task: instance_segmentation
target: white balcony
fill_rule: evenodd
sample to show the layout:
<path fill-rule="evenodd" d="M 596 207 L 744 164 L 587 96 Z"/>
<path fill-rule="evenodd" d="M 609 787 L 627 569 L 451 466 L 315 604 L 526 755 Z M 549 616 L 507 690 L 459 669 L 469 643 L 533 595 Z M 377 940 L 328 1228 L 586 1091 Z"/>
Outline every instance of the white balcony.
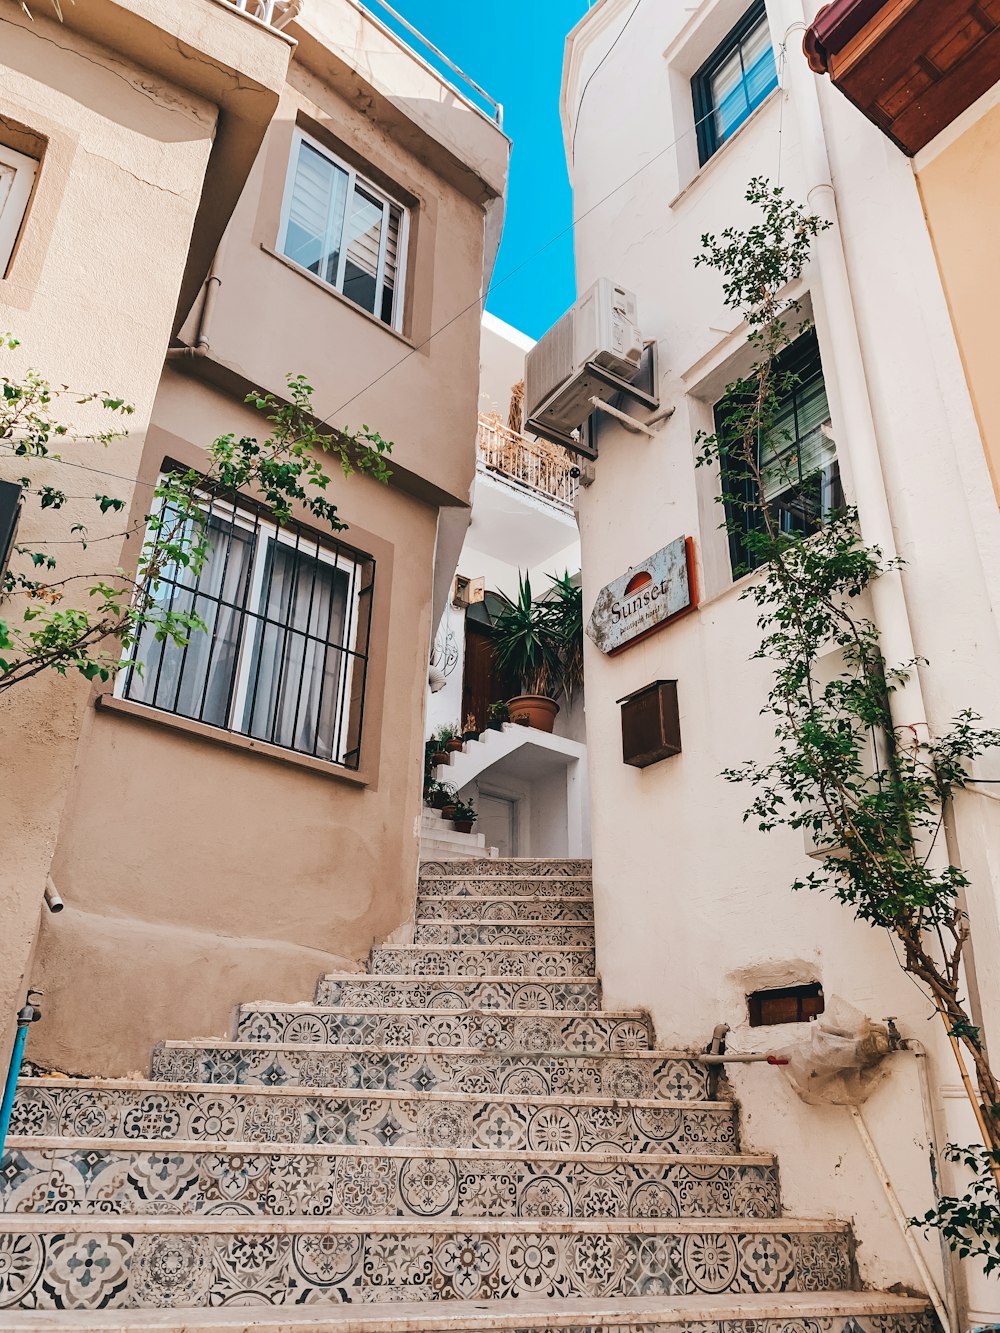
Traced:
<path fill-rule="evenodd" d="M 579 483 L 574 461 L 566 451 L 543 440 L 528 438 L 509 429 L 497 413 L 479 416 L 478 457 L 480 466 L 528 489 L 566 511 L 572 511 Z"/>
<path fill-rule="evenodd" d="M 229 5 L 251 17 L 271 26 L 281 26 L 280 22 L 290 7 L 288 0 L 225 0 Z"/>

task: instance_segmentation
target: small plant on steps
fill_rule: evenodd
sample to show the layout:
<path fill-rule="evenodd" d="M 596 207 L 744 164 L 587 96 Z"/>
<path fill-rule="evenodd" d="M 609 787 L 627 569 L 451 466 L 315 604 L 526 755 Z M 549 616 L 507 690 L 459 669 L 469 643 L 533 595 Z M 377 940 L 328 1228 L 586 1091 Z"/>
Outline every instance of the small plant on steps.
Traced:
<path fill-rule="evenodd" d="M 478 816 L 475 808 L 471 803 L 459 801 L 455 804 L 453 813 L 451 817 L 456 830 L 461 833 L 471 834 Z"/>

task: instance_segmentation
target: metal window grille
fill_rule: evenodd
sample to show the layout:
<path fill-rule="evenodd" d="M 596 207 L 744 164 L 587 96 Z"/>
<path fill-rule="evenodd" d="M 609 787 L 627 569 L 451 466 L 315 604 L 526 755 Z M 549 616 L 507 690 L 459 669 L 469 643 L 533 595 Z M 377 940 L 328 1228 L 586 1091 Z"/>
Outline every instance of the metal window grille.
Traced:
<path fill-rule="evenodd" d="M 693 77 L 692 86 L 700 164 L 704 164 L 730 137 L 777 85 L 777 69 L 763 0 L 757 0 Z"/>
<path fill-rule="evenodd" d="M 798 339 L 778 357 L 774 371 L 794 377 L 792 385 L 780 404 L 771 427 L 758 442 L 758 462 L 767 506 L 775 527 L 782 532 L 805 534 L 819 529 L 843 504 L 839 465 L 829 426 L 830 414 L 817 338 L 813 329 Z M 730 554 L 734 579 L 751 570 L 761 563 L 746 538 L 750 532 L 763 530 L 764 520 L 759 508 L 756 485 L 741 460 L 726 447 L 727 421 L 734 400 L 725 398 L 715 405 L 715 426 L 722 445 L 720 452 L 730 536 Z"/>
<path fill-rule="evenodd" d="M 401 280 L 405 274 L 407 211 L 301 130 L 295 131 L 279 231 L 279 248 L 288 259 L 310 272 L 391 327 L 399 329 L 402 315 Z"/>
<path fill-rule="evenodd" d="M 115 687 L 119 697 L 356 770 L 360 759 L 375 572 L 374 559 L 295 522 L 278 528 L 263 509 L 249 500 L 205 495 L 203 534 L 209 553 L 198 575 L 177 564 L 167 567 L 154 596 L 166 611 L 195 613 L 206 627 L 192 632 L 186 645 L 156 640 L 155 625 L 147 626 L 136 648 L 134 662 L 121 673 Z"/>

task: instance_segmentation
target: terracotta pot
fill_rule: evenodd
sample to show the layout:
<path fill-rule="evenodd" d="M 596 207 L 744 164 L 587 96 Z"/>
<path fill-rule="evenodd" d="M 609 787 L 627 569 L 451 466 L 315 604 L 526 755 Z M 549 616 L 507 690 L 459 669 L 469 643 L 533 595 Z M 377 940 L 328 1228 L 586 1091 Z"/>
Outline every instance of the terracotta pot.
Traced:
<path fill-rule="evenodd" d="M 457 738 L 446 742 L 446 748 L 448 752 L 460 752 L 463 747 L 463 741 Z"/>
<path fill-rule="evenodd" d="M 453 820 L 454 827 L 459 833 L 471 834 L 473 830 L 475 821 L 471 820 Z"/>
<path fill-rule="evenodd" d="M 445 819 L 453 819 L 454 814 L 457 807 L 452 802 L 441 807 L 441 813 Z"/>
<path fill-rule="evenodd" d="M 449 758 L 447 752 L 443 751 L 436 751 L 431 754 L 430 761 L 433 766 L 437 766 L 449 763 Z"/>
<path fill-rule="evenodd" d="M 508 708 L 511 721 L 549 733 L 553 731 L 554 721 L 560 707 L 555 701 L 544 696 L 528 695 L 514 697 L 508 701 Z"/>

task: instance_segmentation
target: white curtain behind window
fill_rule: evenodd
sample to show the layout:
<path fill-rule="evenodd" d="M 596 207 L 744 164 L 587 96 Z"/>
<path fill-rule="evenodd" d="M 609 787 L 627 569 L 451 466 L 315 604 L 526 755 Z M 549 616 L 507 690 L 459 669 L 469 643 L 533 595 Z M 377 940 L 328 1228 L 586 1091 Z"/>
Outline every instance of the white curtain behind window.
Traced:
<path fill-rule="evenodd" d="M 187 648 L 169 641 L 156 642 L 156 624 L 145 627 L 137 649 L 137 661 L 143 663 L 143 674 L 133 670 L 126 697 L 216 725 L 226 725 L 231 689 L 238 658 L 240 627 L 240 607 L 244 602 L 253 556 L 254 534 L 214 514 L 207 521 L 205 535 L 210 552 L 196 582 L 188 570 L 173 566 L 166 571 L 156 598 L 159 608 L 176 612 L 194 611 L 206 625 L 206 631 L 193 630 Z"/>
<path fill-rule="evenodd" d="M 269 541 L 263 595 L 265 620 L 258 626 L 248 680 L 246 731 L 259 738 L 327 759 L 339 759 L 346 737 L 347 723 L 337 724 L 347 711 L 346 654 L 335 645 L 343 645 L 347 625 L 350 573 L 282 542 Z"/>

